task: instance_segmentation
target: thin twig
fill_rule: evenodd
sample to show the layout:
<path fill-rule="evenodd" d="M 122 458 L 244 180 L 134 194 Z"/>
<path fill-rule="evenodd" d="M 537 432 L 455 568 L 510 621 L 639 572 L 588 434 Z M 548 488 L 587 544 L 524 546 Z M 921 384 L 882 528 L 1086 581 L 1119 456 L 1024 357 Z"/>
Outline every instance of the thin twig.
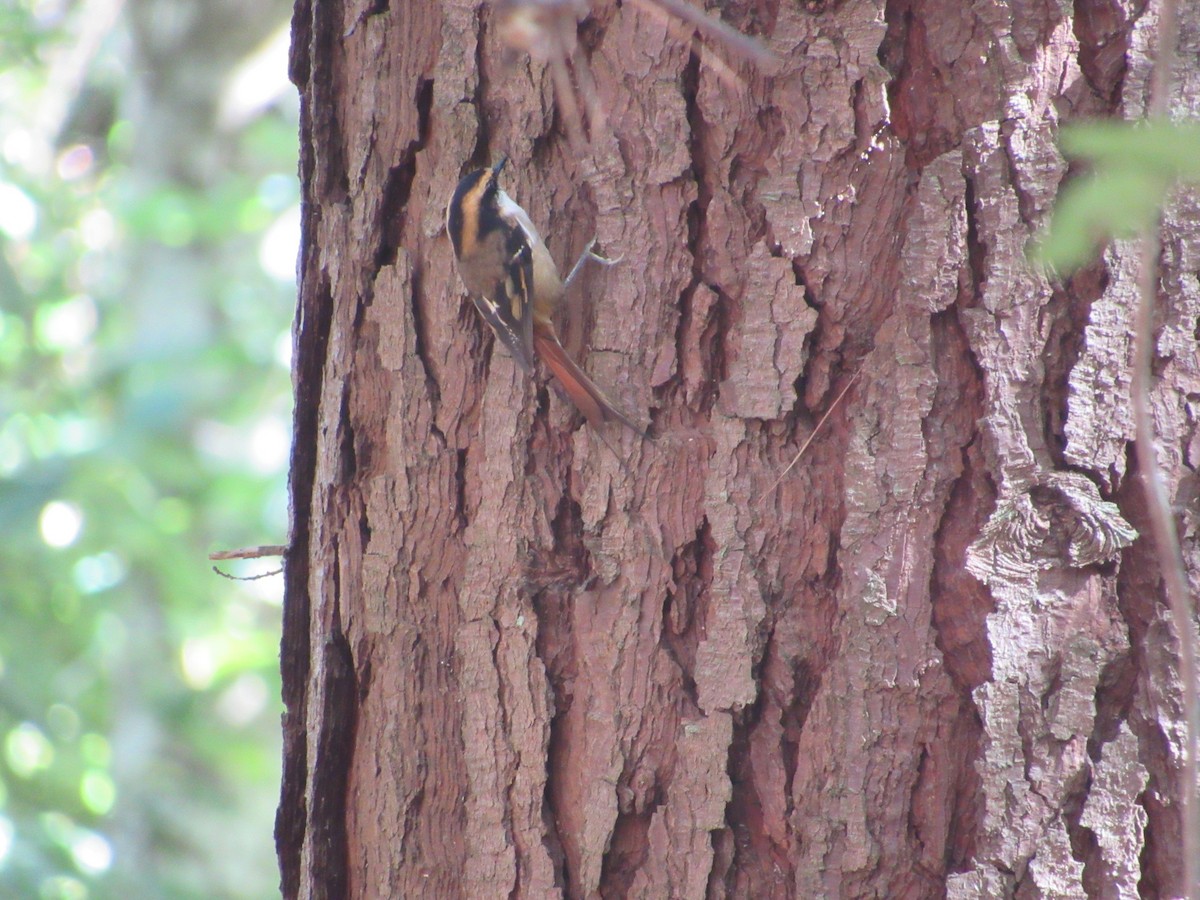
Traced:
<path fill-rule="evenodd" d="M 560 50 L 549 58 L 549 64 L 553 81 L 556 99 L 561 109 L 569 140 L 575 152 L 582 153 L 586 151 L 588 142 L 583 130 L 582 118 L 570 77 L 564 51 Z"/>
<path fill-rule="evenodd" d="M 576 39 L 572 56 L 572 65 L 582 98 L 586 106 L 589 132 L 593 136 L 603 133 L 607 126 L 607 117 L 581 43 Z"/>
<path fill-rule="evenodd" d="M 689 30 L 688 23 L 674 17 L 665 9 L 650 0 L 633 0 L 643 12 L 661 21 L 674 39 L 685 45 L 691 44 L 695 29 L 693 24 Z M 696 51 L 701 63 L 709 66 L 716 75 L 729 86 L 739 88 L 744 85 L 744 79 L 714 52 L 708 50 L 702 42 L 698 42 Z"/>
<path fill-rule="evenodd" d="M 1155 430 L 1150 408 L 1151 363 L 1154 346 L 1153 319 L 1158 283 L 1158 261 L 1160 250 L 1160 223 L 1156 220 L 1143 237 L 1139 281 L 1139 299 L 1135 323 L 1135 345 L 1132 396 L 1136 438 L 1136 455 L 1146 495 L 1150 524 L 1180 649 L 1180 672 L 1186 727 L 1184 770 L 1180 793 L 1184 871 L 1184 896 L 1192 900 L 1200 899 L 1200 812 L 1196 798 L 1200 787 L 1198 757 L 1200 738 L 1200 704 L 1198 698 L 1196 650 L 1193 639 L 1193 607 L 1167 488 L 1157 459 Z M 1159 7 L 1159 29 L 1157 57 L 1151 79 L 1148 119 L 1166 121 L 1172 72 L 1175 59 L 1177 28 L 1175 0 L 1161 0 Z"/>
<path fill-rule="evenodd" d="M 588 147 L 582 116 L 568 66 L 571 61 L 587 107 L 591 134 L 596 134 L 603 126 L 605 118 L 586 59 L 579 45 L 577 35 L 578 21 L 588 14 L 589 4 L 580 0 L 497 0 L 498 32 L 501 38 L 511 49 L 527 53 L 529 57 L 549 67 L 553 83 L 556 102 L 562 114 L 568 137 L 574 151 L 583 155 Z"/>
<path fill-rule="evenodd" d="M 252 581 L 277 575 L 282 574 L 283 570 L 282 567 L 258 574 L 250 576 L 239 576 L 228 573 L 213 565 L 212 569 L 214 573 L 229 580 L 238 581 Z"/>
<path fill-rule="evenodd" d="M 853 375 L 842 390 L 819 420 L 812 432 L 802 444 L 792 461 L 766 490 L 764 490 L 754 502 L 759 503 L 781 483 L 783 479 L 798 462 L 821 429 L 827 419 L 838 406 L 859 376 L 862 369 L 858 369 Z"/>

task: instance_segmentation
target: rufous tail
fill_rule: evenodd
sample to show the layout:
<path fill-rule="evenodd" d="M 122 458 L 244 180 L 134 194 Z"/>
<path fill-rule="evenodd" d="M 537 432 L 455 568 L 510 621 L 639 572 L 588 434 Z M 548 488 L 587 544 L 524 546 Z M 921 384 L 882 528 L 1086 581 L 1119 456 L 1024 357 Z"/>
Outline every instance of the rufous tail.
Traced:
<path fill-rule="evenodd" d="M 615 419 L 644 438 L 650 439 L 648 434 L 627 415 L 614 405 L 598 387 L 567 354 L 555 336 L 535 331 L 533 339 L 536 352 L 559 382 L 569 398 L 580 410 L 594 427 Z"/>

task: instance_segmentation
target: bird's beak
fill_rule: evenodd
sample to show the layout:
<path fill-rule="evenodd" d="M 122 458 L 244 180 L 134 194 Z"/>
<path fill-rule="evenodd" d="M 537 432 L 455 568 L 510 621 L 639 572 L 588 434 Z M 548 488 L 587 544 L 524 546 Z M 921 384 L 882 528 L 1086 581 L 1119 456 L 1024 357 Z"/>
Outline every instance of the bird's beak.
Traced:
<path fill-rule="evenodd" d="M 492 168 L 493 177 L 498 177 L 508 161 L 507 155 L 502 155 L 499 160 Z"/>

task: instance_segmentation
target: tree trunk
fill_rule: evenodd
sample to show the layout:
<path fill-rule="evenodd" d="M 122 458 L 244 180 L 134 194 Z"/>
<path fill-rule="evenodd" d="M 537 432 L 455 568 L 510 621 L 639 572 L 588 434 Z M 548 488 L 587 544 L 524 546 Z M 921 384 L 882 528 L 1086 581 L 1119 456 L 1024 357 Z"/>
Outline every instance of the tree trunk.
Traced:
<path fill-rule="evenodd" d="M 1060 120 L 1143 111 L 1156 18 L 1137 3 L 926 0 L 726 3 L 723 16 L 781 57 L 769 74 L 634 3 L 597 2 L 578 32 L 607 119 L 585 154 L 572 150 L 548 68 L 500 45 L 495 9 L 474 2 L 341 4 L 299 0 L 292 73 L 301 90 L 305 224 L 295 351 L 296 425 L 284 632 L 285 772 L 277 835 L 285 895 L 328 897 L 1107 897 L 1179 893 L 1181 714 L 1175 648 L 1143 519 L 1127 397 L 1136 269 L 1125 246 L 1062 286 L 1024 261 L 1068 168 L 1054 145 Z M 585 271 L 571 323 L 585 368 L 659 438 L 595 431 L 543 379 L 527 379 L 464 302 L 442 218 L 459 175 L 505 154 L 504 186 L 542 229 L 561 267 L 594 235 L 620 266 Z M 1200 219 L 1192 198 L 1175 201 L 1166 218 L 1155 408 L 1169 481 L 1180 505 L 1196 494 Z M 1200 6 L 1183 3 L 1178 110 L 1200 102 Z M 1189 572 L 1200 576 L 1193 517 L 1184 520 Z M 816 429 L 800 464 L 770 487 Z"/>

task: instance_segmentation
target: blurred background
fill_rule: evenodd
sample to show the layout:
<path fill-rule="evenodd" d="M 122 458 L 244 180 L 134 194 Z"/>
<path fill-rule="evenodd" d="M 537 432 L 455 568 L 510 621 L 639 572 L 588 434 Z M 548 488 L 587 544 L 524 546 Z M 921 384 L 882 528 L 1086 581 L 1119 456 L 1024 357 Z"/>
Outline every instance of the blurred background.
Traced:
<path fill-rule="evenodd" d="M 281 577 L 234 581 L 213 574 L 209 551 L 286 542 L 286 469 L 290 438 L 289 336 L 299 224 L 295 92 L 286 79 L 289 2 L 209 0 L 0 0 L 0 898 L 278 897 L 272 830 L 280 766 L 278 655 Z M 232 575 L 257 576 L 278 568 L 278 558 L 223 565 Z"/>

